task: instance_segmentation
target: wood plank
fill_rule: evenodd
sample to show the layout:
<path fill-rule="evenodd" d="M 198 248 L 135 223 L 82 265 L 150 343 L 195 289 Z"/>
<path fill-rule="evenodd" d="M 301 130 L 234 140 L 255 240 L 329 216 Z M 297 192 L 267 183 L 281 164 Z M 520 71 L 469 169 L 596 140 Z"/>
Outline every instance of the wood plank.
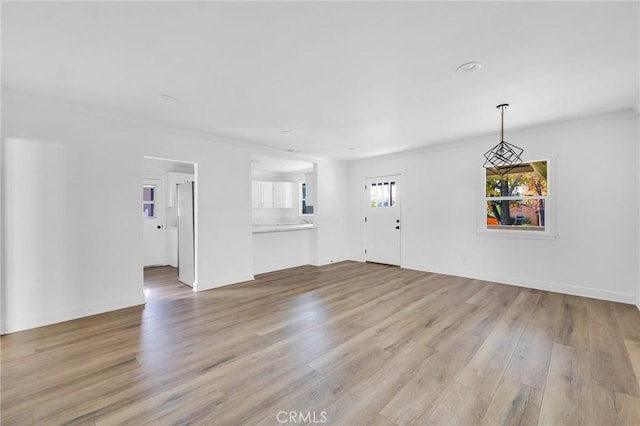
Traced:
<path fill-rule="evenodd" d="M 630 361 L 636 377 L 636 382 L 640 384 L 640 342 L 633 340 L 625 340 L 625 346 L 629 355 Z"/>
<path fill-rule="evenodd" d="M 373 372 L 380 370 L 394 354 L 377 347 L 369 347 L 368 349 L 349 359 L 345 359 L 326 374 L 318 374 L 316 380 L 289 390 L 288 394 L 284 395 L 272 404 L 274 408 L 266 412 L 261 416 L 257 415 L 249 422 L 264 425 L 272 425 L 274 414 L 281 410 L 290 411 L 317 412 L 326 411 L 327 407 L 345 395 L 352 388 L 370 378 Z"/>
<path fill-rule="evenodd" d="M 556 294 L 541 292 L 538 302 L 528 321 L 503 376 L 543 391 L 545 385 L 553 344 L 554 332 L 553 328 L 559 315 L 561 298 Z"/>
<path fill-rule="evenodd" d="M 367 423 L 367 426 L 396 426 L 396 423 L 393 423 L 392 421 L 385 417 L 381 415 L 377 415 L 374 419 Z"/>
<path fill-rule="evenodd" d="M 256 377 L 253 383 L 247 383 L 235 393 L 229 393 L 225 395 L 245 395 L 241 398 L 228 398 L 217 407 L 218 411 L 210 413 L 207 417 L 201 419 L 200 422 L 208 423 L 238 425 L 253 424 L 266 413 L 270 413 L 271 422 L 283 408 L 280 404 L 282 398 L 288 396 L 294 389 L 304 388 L 317 381 L 321 376 L 316 371 L 305 365 L 301 365 L 284 373 L 277 369 L 273 369 L 275 374 L 267 374 Z M 295 411 L 309 411 L 300 409 Z"/>
<path fill-rule="evenodd" d="M 463 318 L 457 326 L 457 329 L 462 333 L 475 335 L 482 338 L 486 338 L 491 332 L 503 314 L 507 311 L 515 296 L 509 299 L 495 297 L 489 300 L 484 304 L 478 305 L 470 304 L 472 308 L 468 315 Z"/>
<path fill-rule="evenodd" d="M 555 341 L 566 346 L 571 346 L 578 350 L 586 351 L 590 350 L 587 313 L 587 308 L 564 303 L 561 308 L 560 314 L 555 325 Z"/>
<path fill-rule="evenodd" d="M 165 390 L 148 398 L 138 400 L 135 404 L 128 405 L 119 410 L 106 415 L 96 422 L 96 426 L 102 426 L 118 424 L 141 424 L 158 422 L 160 419 L 178 421 L 182 422 L 187 418 L 208 418 L 210 412 L 203 410 L 199 405 L 194 406 L 189 403 L 195 395 L 217 405 L 225 398 L 224 394 L 215 388 L 202 390 L 197 387 L 188 385 L 182 385 L 177 388 Z M 204 411 L 205 416 L 200 415 Z"/>
<path fill-rule="evenodd" d="M 457 378 L 457 382 L 491 397 L 494 393 L 511 358 L 514 350 L 539 297 L 539 293 L 522 291 L 470 361 Z"/>
<path fill-rule="evenodd" d="M 382 368 L 373 373 L 370 377 L 350 389 L 342 397 L 326 407 L 327 417 L 332 424 L 343 424 L 348 425 L 365 424 L 373 420 L 387 403 L 412 376 L 415 369 L 424 359 L 429 357 L 434 353 L 434 349 L 426 348 L 423 343 L 418 340 L 409 343 L 397 351 L 392 358 L 385 362 Z"/>
<path fill-rule="evenodd" d="M 640 422 L 640 400 L 629 396 L 625 394 L 606 389 L 594 383 L 593 388 L 593 407 L 592 405 L 594 425 L 623 426 L 637 426 Z"/>
<path fill-rule="evenodd" d="M 27 409 L 9 416 L 2 413 L 2 426 L 17 426 L 30 425 L 34 423 L 33 414 L 33 409 Z"/>
<path fill-rule="evenodd" d="M 640 310 L 635 305 L 621 304 L 616 304 L 616 309 L 613 311 L 619 328 L 622 335 L 625 339 L 634 340 L 640 342 Z"/>
<path fill-rule="evenodd" d="M 480 346 L 482 340 L 476 336 L 470 335 L 459 335 L 456 340 L 452 341 L 449 346 L 442 351 L 433 354 L 427 358 L 412 372 L 411 377 L 385 406 L 380 413 L 397 424 L 410 424 L 433 409 L 445 392 L 452 384 L 462 368 L 466 365 Z"/>
<path fill-rule="evenodd" d="M 592 353 L 592 369 L 593 381 L 604 388 L 614 391 L 624 393 L 635 398 L 640 398 L 640 391 L 623 337 L 616 318 L 616 313 L 620 308 L 620 304 L 611 303 L 592 299 L 588 303 L 588 319 L 590 348 Z"/>
<path fill-rule="evenodd" d="M 599 351 L 592 351 L 591 355 L 592 359 L 592 374 L 593 382 L 609 390 L 624 393 L 635 398 L 640 398 L 640 389 L 630 360 L 626 352 L 620 357 L 607 353 L 603 353 Z"/>
<path fill-rule="evenodd" d="M 482 424 L 486 426 L 501 425 L 513 425 L 524 426 L 529 425 L 533 426 L 537 425 L 542 401 L 542 391 L 518 382 L 505 378 L 503 378 L 499 385 L 483 418 Z"/>
<path fill-rule="evenodd" d="M 574 348 L 555 343 L 553 347 L 551 362 L 540 413 L 539 424 L 544 425 L 569 425 L 582 426 L 593 425 L 591 410 L 591 383 L 590 356 L 588 352 L 578 352 Z"/>
<path fill-rule="evenodd" d="M 428 418 L 419 418 L 411 424 L 420 425 L 465 425 L 467 426 L 480 425 L 490 402 L 490 397 L 466 387 L 458 383 L 453 383 Z"/>

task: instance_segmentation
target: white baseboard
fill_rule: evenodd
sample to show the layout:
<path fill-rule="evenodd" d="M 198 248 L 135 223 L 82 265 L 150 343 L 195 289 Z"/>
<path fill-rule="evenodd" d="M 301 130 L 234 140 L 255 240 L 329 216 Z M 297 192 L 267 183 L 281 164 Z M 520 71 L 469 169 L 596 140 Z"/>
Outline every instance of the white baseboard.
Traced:
<path fill-rule="evenodd" d="M 630 293 L 625 293 L 579 286 L 570 284 L 545 281 L 514 277 L 508 277 L 490 274 L 473 272 L 455 270 L 434 265 L 410 264 L 404 264 L 403 268 L 448 275 L 460 276 L 462 277 L 528 288 L 572 295 L 584 297 L 618 302 L 640 306 L 639 295 Z"/>
<path fill-rule="evenodd" d="M 325 258 L 321 259 L 317 262 L 314 262 L 310 264 L 313 266 L 324 266 L 332 263 L 336 263 L 344 261 L 351 260 L 347 257 L 335 257 L 333 258 Z"/>
<path fill-rule="evenodd" d="M 113 300 L 101 303 L 79 307 L 63 311 L 55 312 L 44 314 L 7 320 L 2 326 L 0 334 L 6 334 L 67 321 L 89 316 L 145 304 L 145 299 L 143 291 L 136 297 Z"/>
<path fill-rule="evenodd" d="M 285 262 L 280 262 L 273 264 L 260 266 L 254 269 L 254 274 L 261 274 L 290 268 L 307 265 L 309 264 L 306 262 L 297 262 L 283 261 Z"/>
<path fill-rule="evenodd" d="M 254 276 L 249 274 L 243 274 L 241 275 L 236 275 L 224 277 L 218 277 L 215 281 L 207 283 L 198 283 L 196 292 L 200 292 L 217 288 L 245 282 L 255 280 Z"/>
<path fill-rule="evenodd" d="M 255 275 L 265 273 L 307 265 L 318 266 L 323 266 L 331 264 L 349 260 L 347 257 L 337 257 L 335 258 L 330 258 L 322 259 L 318 262 L 302 263 L 298 262 L 294 263 L 290 262 L 283 262 L 257 268 L 254 272 Z"/>

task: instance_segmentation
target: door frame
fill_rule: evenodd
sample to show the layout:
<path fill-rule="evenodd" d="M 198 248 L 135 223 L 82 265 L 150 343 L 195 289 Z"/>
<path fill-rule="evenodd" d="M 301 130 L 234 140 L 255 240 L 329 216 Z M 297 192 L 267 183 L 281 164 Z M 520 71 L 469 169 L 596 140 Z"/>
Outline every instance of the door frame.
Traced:
<path fill-rule="evenodd" d="M 404 264 L 405 243 L 404 232 L 404 210 L 402 207 L 404 200 L 404 192 L 405 177 L 403 172 L 397 172 L 395 173 L 389 173 L 378 175 L 367 175 L 362 178 L 361 188 L 364 189 L 363 195 L 361 200 L 362 216 L 361 214 L 362 232 L 361 258 L 363 262 L 367 261 L 365 250 L 366 250 L 367 240 L 367 224 L 364 219 L 367 213 L 368 190 L 366 187 L 368 179 L 382 179 L 395 176 L 399 176 L 400 183 L 398 192 L 400 196 L 399 214 L 400 218 L 400 263 L 399 267 L 402 268 Z"/>
<path fill-rule="evenodd" d="M 189 164 L 193 165 L 193 194 L 194 224 L 194 281 L 192 289 L 194 291 L 198 291 L 199 271 L 199 210 L 198 206 L 199 202 L 199 198 L 198 194 L 199 190 L 199 174 L 198 163 L 194 161 L 184 160 L 143 155 L 143 159 L 155 160 Z M 165 208 L 168 203 L 168 181 L 165 186 Z M 141 257 L 141 269 L 144 269 L 144 259 Z M 143 176 L 159 176 L 151 174 L 147 175 L 143 171 Z M 165 242 L 166 240 L 166 214 L 165 216 Z M 165 249 L 165 262 L 166 260 L 166 247 Z M 142 232 L 142 238 L 145 236 Z M 142 283 L 144 286 L 144 278 Z"/>

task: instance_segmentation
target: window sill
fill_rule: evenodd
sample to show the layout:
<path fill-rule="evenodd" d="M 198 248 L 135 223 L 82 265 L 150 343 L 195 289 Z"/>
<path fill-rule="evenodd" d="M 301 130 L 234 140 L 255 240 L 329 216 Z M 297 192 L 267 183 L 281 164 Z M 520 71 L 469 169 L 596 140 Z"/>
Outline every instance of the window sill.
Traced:
<path fill-rule="evenodd" d="M 557 234 L 553 233 L 529 230 L 515 231 L 496 229 L 494 230 L 482 229 L 477 230 L 477 235 L 483 237 L 500 237 L 513 238 L 528 239 L 551 240 L 556 240 Z"/>

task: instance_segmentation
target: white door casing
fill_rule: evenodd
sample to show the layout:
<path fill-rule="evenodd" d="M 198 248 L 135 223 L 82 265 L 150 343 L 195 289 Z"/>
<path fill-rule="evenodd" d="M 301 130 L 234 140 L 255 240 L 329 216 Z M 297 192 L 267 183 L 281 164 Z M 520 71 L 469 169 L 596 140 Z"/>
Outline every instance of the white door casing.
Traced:
<path fill-rule="evenodd" d="M 364 257 L 365 261 L 395 265 L 400 265 L 401 255 L 401 225 L 400 204 L 401 200 L 400 191 L 400 175 L 365 178 L 365 221 L 364 244 Z"/>
<path fill-rule="evenodd" d="M 194 205 L 194 185 L 191 181 L 190 183 L 177 184 L 178 225 L 178 277 L 179 281 L 192 287 L 194 286 L 195 278 L 195 250 Z"/>
<path fill-rule="evenodd" d="M 144 253 L 144 266 L 154 266 L 166 264 L 165 257 L 166 240 L 165 229 L 165 202 L 164 181 L 159 178 L 145 178 L 144 180 L 142 201 Z"/>

